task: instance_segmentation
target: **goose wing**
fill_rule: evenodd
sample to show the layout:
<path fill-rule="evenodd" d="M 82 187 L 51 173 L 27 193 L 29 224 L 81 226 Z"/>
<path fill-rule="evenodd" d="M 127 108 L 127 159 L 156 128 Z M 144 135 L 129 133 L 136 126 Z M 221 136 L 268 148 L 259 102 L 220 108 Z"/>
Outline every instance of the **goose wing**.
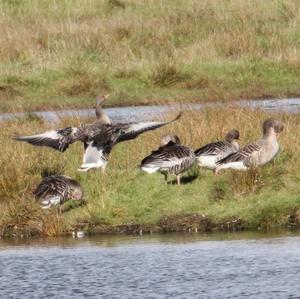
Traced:
<path fill-rule="evenodd" d="M 72 143 L 82 138 L 84 134 L 83 130 L 81 128 L 71 127 L 67 127 L 59 130 L 55 130 L 47 131 L 43 133 L 35 135 L 27 136 L 14 136 L 13 139 L 19 141 L 24 141 L 36 146 L 45 146 L 50 147 L 59 151 L 64 152 L 68 147 Z"/>
<path fill-rule="evenodd" d="M 33 194 L 37 199 L 43 199 L 60 198 L 61 202 L 66 195 L 67 191 L 67 185 L 66 180 L 63 176 L 57 175 L 52 175 L 43 179 L 37 187 Z"/>
<path fill-rule="evenodd" d="M 185 159 L 190 158 L 193 160 L 196 159 L 192 150 L 184 146 L 176 145 L 170 145 L 172 146 L 167 146 L 161 147 L 158 149 L 154 151 L 148 156 L 143 159 L 141 163 L 141 167 L 144 167 L 146 165 L 152 165 L 157 167 L 166 168 L 171 168 L 179 164 L 185 160 Z"/>
<path fill-rule="evenodd" d="M 199 157 L 200 156 L 204 155 L 215 156 L 222 154 L 220 153 L 225 153 L 229 152 L 230 153 L 232 152 L 232 148 L 230 144 L 228 142 L 224 141 L 218 141 L 216 142 L 210 143 L 200 148 L 195 151 L 195 155 Z"/>
<path fill-rule="evenodd" d="M 114 125 L 115 130 L 118 131 L 118 136 L 116 140 L 117 143 L 128 140 L 134 139 L 141 134 L 148 131 L 154 130 L 161 127 L 171 123 L 177 120 L 181 117 L 182 113 L 179 113 L 175 118 L 170 121 L 162 122 L 157 121 L 149 122 L 130 123 L 128 124 L 118 124 Z"/>
<path fill-rule="evenodd" d="M 251 159 L 251 157 L 259 153 L 263 146 L 263 140 L 258 140 L 247 145 L 242 149 L 241 150 L 231 154 L 222 159 L 215 163 L 218 165 L 220 165 L 232 162 L 237 162 L 242 161 L 247 165 Z"/>

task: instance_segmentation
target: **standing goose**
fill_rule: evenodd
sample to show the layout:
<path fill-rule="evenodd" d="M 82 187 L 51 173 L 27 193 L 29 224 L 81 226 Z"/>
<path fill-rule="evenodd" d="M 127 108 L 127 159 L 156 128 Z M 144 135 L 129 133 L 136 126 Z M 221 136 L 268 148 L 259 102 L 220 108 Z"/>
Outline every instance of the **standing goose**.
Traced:
<path fill-rule="evenodd" d="M 63 153 L 69 146 L 71 144 L 77 141 L 80 141 L 84 143 L 84 148 L 83 163 L 78 170 L 81 171 L 87 171 L 93 168 L 100 168 L 104 171 L 108 161 L 108 157 L 114 145 L 121 142 L 133 139 L 145 132 L 159 128 L 172 122 L 180 118 L 181 113 L 175 118 L 170 121 L 159 121 L 132 123 L 120 123 L 112 124 L 108 116 L 102 111 L 101 106 L 108 97 L 106 94 L 106 96 L 98 97 L 96 105 L 96 115 L 97 119 L 95 123 L 83 125 L 79 127 L 68 127 L 61 129 L 48 131 L 40 134 L 29 136 L 16 136 L 12 138 L 15 140 L 24 141 L 37 146 L 45 146 L 53 148 Z"/>
<path fill-rule="evenodd" d="M 282 132 L 284 128 L 283 122 L 273 119 L 269 119 L 264 122 L 262 127 L 263 131 L 263 136 L 262 138 L 247 145 L 241 150 L 231 154 L 223 159 L 217 162 L 217 167 L 214 173 L 218 173 L 221 169 L 232 168 L 230 169 L 245 170 L 261 166 L 269 162 L 275 157 L 279 150 L 279 145 L 277 139 L 278 134 Z"/>
<path fill-rule="evenodd" d="M 219 141 L 207 144 L 200 148 L 195 151 L 196 158 L 199 166 L 214 170 L 217 167 L 216 162 L 224 158 L 229 155 L 238 151 L 239 149 L 239 145 L 237 141 L 235 141 L 239 139 L 239 131 L 234 129 L 228 132 L 225 137 L 225 141 Z"/>
<path fill-rule="evenodd" d="M 65 202 L 69 200 L 73 200 L 80 201 L 83 197 L 83 189 L 79 182 L 69 177 L 61 175 L 51 175 L 44 178 L 37 187 L 33 194 L 36 198 L 41 204 L 43 209 L 46 209 L 56 205 L 61 205 Z"/>
<path fill-rule="evenodd" d="M 193 150 L 188 147 L 181 145 L 178 136 L 174 135 L 167 135 L 163 137 L 160 147 L 142 160 L 141 165 L 141 169 L 146 172 L 151 174 L 157 171 L 164 173 L 166 183 L 168 174 L 173 174 L 177 176 L 177 184 L 180 185 L 180 174 L 190 168 L 193 164 L 196 158 Z"/>

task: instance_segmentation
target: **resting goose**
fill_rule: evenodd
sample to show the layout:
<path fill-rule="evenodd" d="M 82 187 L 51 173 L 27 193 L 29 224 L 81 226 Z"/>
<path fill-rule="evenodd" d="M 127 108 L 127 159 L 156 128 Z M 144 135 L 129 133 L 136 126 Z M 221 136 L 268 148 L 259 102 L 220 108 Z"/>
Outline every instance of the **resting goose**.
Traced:
<path fill-rule="evenodd" d="M 69 177 L 62 175 L 51 175 L 44 178 L 37 187 L 33 194 L 36 198 L 41 204 L 43 209 L 51 208 L 51 206 L 61 205 L 65 202 L 69 200 L 75 200 L 80 201 L 83 197 L 83 189 L 79 182 Z"/>
<path fill-rule="evenodd" d="M 188 147 L 181 145 L 178 136 L 174 135 L 167 135 L 163 137 L 160 147 L 142 160 L 141 165 L 141 169 L 146 172 L 150 174 L 159 171 L 165 175 L 165 179 L 166 183 L 168 174 L 173 174 L 177 176 L 177 184 L 180 185 L 180 174 L 190 168 L 193 164 L 196 158 L 193 150 Z"/>
<path fill-rule="evenodd" d="M 100 168 L 104 171 L 108 161 L 108 157 L 114 145 L 121 142 L 133 139 L 145 132 L 159 128 L 172 122 L 180 118 L 181 113 L 175 118 L 170 121 L 159 121 L 132 123 L 120 123 L 112 124 L 108 116 L 102 111 L 101 106 L 107 98 L 107 96 L 103 96 L 97 99 L 96 112 L 97 119 L 95 123 L 83 125 L 79 127 L 67 127 L 62 129 L 49 131 L 40 134 L 29 136 L 16 136 L 12 138 L 19 141 L 24 141 L 37 146 L 45 146 L 53 148 L 63 153 L 69 146 L 69 145 L 77 141 L 80 141 L 84 143 L 84 148 L 83 163 L 78 170 L 81 171 L 87 171 L 93 168 Z"/>
<path fill-rule="evenodd" d="M 228 132 L 225 137 L 225 141 L 219 141 L 207 144 L 200 148 L 195 151 L 196 158 L 199 166 L 214 170 L 217 167 L 216 162 L 224 158 L 230 154 L 239 151 L 239 144 L 235 141 L 239 139 L 239 131 L 233 129 Z"/>
<path fill-rule="evenodd" d="M 222 159 L 216 163 L 217 165 L 215 172 L 217 174 L 221 169 L 232 168 L 230 169 L 245 170 L 258 167 L 265 164 L 272 160 L 275 157 L 279 150 L 279 145 L 277 139 L 278 134 L 281 133 L 284 128 L 283 122 L 273 119 L 269 119 L 264 122 L 262 127 L 263 129 L 263 136 L 262 138 L 247 145 L 241 150 L 231 154 L 223 159 Z"/>

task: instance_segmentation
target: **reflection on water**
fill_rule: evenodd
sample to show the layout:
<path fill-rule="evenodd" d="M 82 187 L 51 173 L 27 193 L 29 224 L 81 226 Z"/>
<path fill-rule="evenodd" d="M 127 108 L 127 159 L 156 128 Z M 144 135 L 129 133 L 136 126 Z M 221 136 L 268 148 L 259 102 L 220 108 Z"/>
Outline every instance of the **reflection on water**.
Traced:
<path fill-rule="evenodd" d="M 295 298 L 299 297 L 300 263 L 300 234 L 283 232 L 271 234 L 244 233 L 232 234 L 179 234 L 144 236 L 117 236 L 76 239 L 67 238 L 26 240 L 6 240 L 0 242 L 0 298 L 162 298 Z"/>

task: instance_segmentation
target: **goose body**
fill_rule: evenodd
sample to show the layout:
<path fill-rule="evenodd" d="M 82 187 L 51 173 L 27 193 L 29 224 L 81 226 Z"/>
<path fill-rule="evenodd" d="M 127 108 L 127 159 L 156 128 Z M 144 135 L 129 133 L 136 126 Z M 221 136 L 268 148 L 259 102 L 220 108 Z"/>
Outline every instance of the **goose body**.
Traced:
<path fill-rule="evenodd" d="M 78 171 L 87 171 L 93 168 L 101 168 L 104 170 L 108 162 L 109 155 L 113 148 L 115 144 L 126 141 L 134 139 L 141 134 L 148 131 L 154 130 L 170 123 L 178 119 L 181 116 L 179 115 L 171 121 L 163 122 L 156 121 L 151 122 L 129 123 L 116 124 L 110 125 L 111 124 L 102 125 L 96 130 L 93 133 L 93 135 L 88 137 L 84 142 L 84 147 L 85 149 L 83 157 L 83 163 Z"/>
<path fill-rule="evenodd" d="M 69 177 L 61 175 L 51 175 L 44 178 L 39 184 L 33 194 L 37 200 L 41 203 L 42 208 L 45 209 L 49 208 L 52 206 L 61 205 L 65 202 L 69 200 L 81 200 L 83 197 L 83 189 L 79 182 Z"/>
<path fill-rule="evenodd" d="M 166 180 L 168 174 L 172 174 L 177 176 L 177 181 L 180 185 L 180 174 L 188 169 L 192 166 L 195 161 L 196 157 L 193 150 L 188 147 L 181 145 L 177 136 L 172 136 L 170 139 L 174 137 L 178 140 L 171 140 L 154 151 L 148 156 L 143 159 L 141 163 L 141 169 L 146 172 L 150 174 L 158 171 L 164 174 Z"/>
<path fill-rule="evenodd" d="M 197 162 L 199 166 L 214 170 L 217 167 L 216 162 L 233 153 L 239 150 L 239 144 L 235 141 L 239 139 L 239 132 L 236 130 L 232 130 L 227 133 L 224 141 L 219 141 L 207 144 L 200 148 L 195 151 Z"/>
<path fill-rule="evenodd" d="M 156 121 L 148 122 L 126 123 L 120 123 L 112 124 L 109 118 L 102 110 L 99 105 L 105 101 L 104 96 L 102 100 L 97 99 L 96 113 L 97 119 L 95 123 L 83 125 L 79 127 L 67 127 L 62 129 L 47 131 L 41 134 L 29 136 L 17 136 L 13 137 L 14 140 L 26 142 L 36 146 L 45 146 L 50 147 L 63 153 L 72 143 L 79 141 L 84 142 L 84 149 L 83 162 L 78 171 L 87 171 L 93 168 L 102 168 L 103 171 L 107 164 L 109 155 L 114 145 L 121 142 L 134 139 L 141 134 L 148 131 L 154 130 L 170 123 L 178 119 L 181 114 L 170 121 Z"/>
<path fill-rule="evenodd" d="M 279 120 L 269 119 L 264 122 L 263 127 L 263 138 L 248 144 L 243 148 L 235 153 L 231 154 L 217 162 L 216 173 L 217 173 L 222 169 L 228 169 L 228 168 L 245 171 L 246 170 L 267 164 L 269 162 L 274 159 L 277 154 L 279 150 L 279 145 L 277 139 L 278 134 L 283 130 L 284 126 Z"/>

